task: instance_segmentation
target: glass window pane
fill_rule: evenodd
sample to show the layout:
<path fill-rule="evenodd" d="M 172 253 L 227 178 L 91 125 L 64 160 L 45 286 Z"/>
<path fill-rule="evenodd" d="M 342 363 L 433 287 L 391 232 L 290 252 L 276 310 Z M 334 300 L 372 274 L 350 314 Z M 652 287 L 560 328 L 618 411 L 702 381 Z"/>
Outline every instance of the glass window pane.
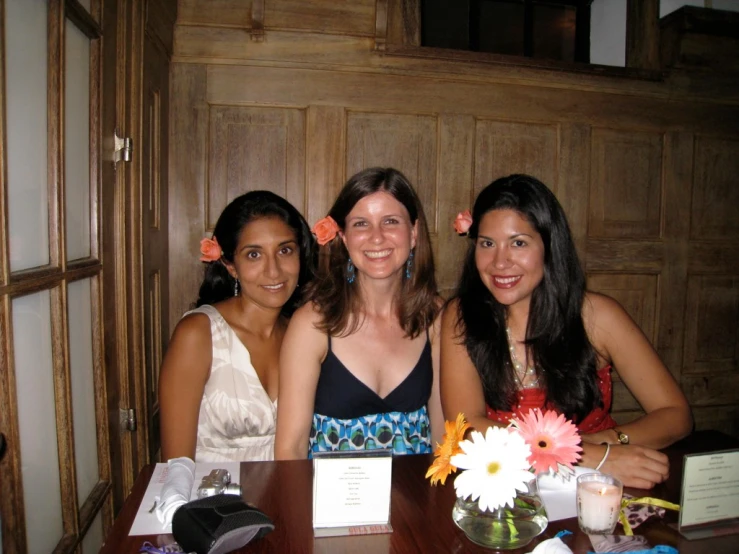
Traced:
<path fill-rule="evenodd" d="M 469 50 L 470 46 L 469 30 L 470 6 L 470 0 L 456 0 L 452 2 L 445 0 L 422 0 L 421 9 L 421 40 L 423 46 Z"/>
<path fill-rule="evenodd" d="M 49 264 L 48 192 L 47 159 L 47 0 L 6 0 L 5 24 L 7 149 L 9 253 L 11 272 Z"/>
<path fill-rule="evenodd" d="M 525 8 L 522 2 L 513 2 L 482 0 L 479 5 L 478 36 L 478 51 L 512 55 L 524 56 L 524 22 Z"/>
<path fill-rule="evenodd" d="M 70 21 L 66 19 L 65 36 L 66 63 L 65 70 L 65 198 L 67 260 L 90 257 L 90 80 L 90 40 Z"/>
<path fill-rule="evenodd" d="M 97 443 L 93 362 L 91 280 L 86 279 L 69 283 L 68 288 L 69 346 L 73 419 L 74 425 L 75 458 L 78 492 L 78 502 L 81 507 L 99 480 L 99 473 Z"/>
<path fill-rule="evenodd" d="M 99 552 L 102 546 L 104 539 L 102 517 L 100 511 L 97 516 L 96 516 L 82 541 L 82 554 L 95 554 Z"/>
<path fill-rule="evenodd" d="M 20 451 L 28 552 L 52 552 L 63 534 L 57 440 L 50 323 L 50 296 L 48 290 L 12 300 L 13 343 L 20 440 Z"/>
<path fill-rule="evenodd" d="M 86 9 L 89 13 L 91 9 L 91 0 L 78 0 L 81 5 L 86 8 Z"/>

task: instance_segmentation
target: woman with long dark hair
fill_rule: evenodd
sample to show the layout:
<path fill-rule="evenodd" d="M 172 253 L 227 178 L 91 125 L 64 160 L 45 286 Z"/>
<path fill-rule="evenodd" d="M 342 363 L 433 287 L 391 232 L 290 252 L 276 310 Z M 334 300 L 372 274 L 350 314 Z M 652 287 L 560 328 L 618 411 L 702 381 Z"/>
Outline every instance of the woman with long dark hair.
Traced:
<path fill-rule="evenodd" d="M 525 175 L 514 175 L 496 180 L 481 191 L 474 205 L 468 234 L 471 240 L 457 294 L 448 305 L 442 318 L 442 400 L 445 416 L 452 418 L 461 411 L 479 431 L 493 424 L 506 425 L 512 416 L 528 412 L 531 408 L 554 409 L 576 422 L 582 436 L 584 453 L 580 464 L 604 470 L 621 478 L 626 485 L 648 488 L 664 480 L 668 474 L 667 456 L 657 451 L 689 433 L 693 421 L 684 395 L 640 329 L 616 301 L 604 295 L 586 291 L 585 276 L 578 259 L 565 214 L 552 192 L 540 181 Z M 619 427 L 609 414 L 612 396 L 611 369 L 615 370 L 646 412 L 646 416 Z"/>
<path fill-rule="evenodd" d="M 398 454 L 431 452 L 431 427 L 440 433 L 443 429 L 438 394 L 438 328 L 435 322 L 441 304 L 436 292 L 432 253 L 424 213 L 419 199 L 408 180 L 397 169 L 370 168 L 351 177 L 338 196 L 327 217 L 314 227 L 322 249 L 318 275 L 306 292 L 307 303 L 295 313 L 284 340 L 281 355 L 280 400 L 275 454 L 277 459 L 305 459 L 309 452 L 387 448 Z"/>
<path fill-rule="evenodd" d="M 301 289 L 313 277 L 315 251 L 313 235 L 303 217 L 288 201 L 269 191 L 253 191 L 238 197 L 227 206 L 218 219 L 212 237 L 201 240 L 202 261 L 207 263 L 195 309 L 185 314 L 175 329 L 162 365 L 159 384 L 162 460 L 185 457 L 199 462 L 257 460 L 273 460 L 278 386 L 279 352 L 288 320 L 300 301 Z"/>

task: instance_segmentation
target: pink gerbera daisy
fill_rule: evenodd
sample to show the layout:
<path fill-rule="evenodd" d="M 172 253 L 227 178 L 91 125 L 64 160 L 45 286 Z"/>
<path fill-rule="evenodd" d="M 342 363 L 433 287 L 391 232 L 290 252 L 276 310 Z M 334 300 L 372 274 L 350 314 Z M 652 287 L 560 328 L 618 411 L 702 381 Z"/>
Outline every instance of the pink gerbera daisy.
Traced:
<path fill-rule="evenodd" d="M 567 467 L 572 471 L 572 464 L 581 458 L 580 438 L 576 426 L 562 415 L 552 411 L 543 412 L 538 410 L 533 410 L 519 418 L 512 421 L 512 426 L 518 429 L 531 450 L 530 462 L 534 471 L 537 475 L 551 470 L 557 473 L 559 464 Z"/>

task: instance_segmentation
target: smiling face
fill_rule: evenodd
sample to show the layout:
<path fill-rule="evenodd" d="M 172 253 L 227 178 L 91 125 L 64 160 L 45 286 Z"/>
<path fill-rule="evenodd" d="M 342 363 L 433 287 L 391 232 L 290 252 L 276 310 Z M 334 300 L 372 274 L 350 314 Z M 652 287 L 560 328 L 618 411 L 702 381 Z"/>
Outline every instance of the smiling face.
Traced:
<path fill-rule="evenodd" d="M 533 291 L 543 279 L 545 248 L 541 236 L 523 216 L 514 210 L 501 209 L 487 212 L 480 221 L 478 236 L 475 247 L 475 262 L 482 281 L 498 302 L 510 308 L 515 305 L 522 305 L 527 311 Z"/>
<path fill-rule="evenodd" d="M 404 205 L 387 192 L 380 191 L 369 195 L 358 201 L 346 217 L 342 239 L 357 270 L 360 278 L 383 279 L 399 276 L 409 256 L 411 249 L 415 247 L 417 230 L 416 225 L 411 223 L 408 211 Z"/>
<path fill-rule="evenodd" d="M 264 217 L 250 221 L 242 230 L 234 254 L 233 263 L 225 263 L 229 273 L 240 281 L 241 295 L 243 299 L 257 306 L 272 309 L 281 309 L 290 298 L 297 286 L 300 269 L 299 248 L 295 231 L 279 217 Z"/>

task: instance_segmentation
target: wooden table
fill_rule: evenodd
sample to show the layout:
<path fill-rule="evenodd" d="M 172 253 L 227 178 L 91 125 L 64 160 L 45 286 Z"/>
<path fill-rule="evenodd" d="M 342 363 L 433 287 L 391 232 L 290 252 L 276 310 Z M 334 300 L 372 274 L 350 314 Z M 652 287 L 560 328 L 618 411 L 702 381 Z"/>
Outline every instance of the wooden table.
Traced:
<path fill-rule="evenodd" d="M 364 553 L 482 553 L 491 551 L 473 544 L 453 523 L 451 513 L 455 498 L 452 479 L 448 479 L 445 486 L 432 487 L 424 476 L 432 459 L 430 455 L 398 456 L 393 459 L 393 477 L 391 507 L 391 522 L 394 532 L 390 534 L 314 539 L 312 525 L 312 462 L 307 460 L 272 462 L 245 462 L 241 464 L 240 480 L 246 501 L 259 507 L 275 521 L 275 531 L 237 552 L 244 553 Z M 683 455 L 739 447 L 739 441 L 720 432 L 706 431 L 697 433 L 665 450 L 670 457 L 671 471 L 669 480 L 650 491 L 627 489 L 632 495 L 657 497 L 679 503 Z M 171 535 L 149 536 L 127 536 L 155 466 L 149 465 L 142 470 L 102 549 L 102 553 L 137 553 L 145 539 L 158 546 L 174 542 Z M 663 544 L 676 547 L 681 554 L 739 554 L 739 536 L 725 536 L 689 542 L 667 524 L 678 520 L 673 512 L 669 512 L 665 520 L 652 520 L 637 528 L 635 532 L 646 536 L 652 545 Z M 575 554 L 585 554 L 592 548 L 588 537 L 579 530 L 575 518 L 550 523 L 544 533 L 525 548 L 509 552 L 528 553 L 538 543 L 565 529 L 574 532 L 564 540 Z"/>

